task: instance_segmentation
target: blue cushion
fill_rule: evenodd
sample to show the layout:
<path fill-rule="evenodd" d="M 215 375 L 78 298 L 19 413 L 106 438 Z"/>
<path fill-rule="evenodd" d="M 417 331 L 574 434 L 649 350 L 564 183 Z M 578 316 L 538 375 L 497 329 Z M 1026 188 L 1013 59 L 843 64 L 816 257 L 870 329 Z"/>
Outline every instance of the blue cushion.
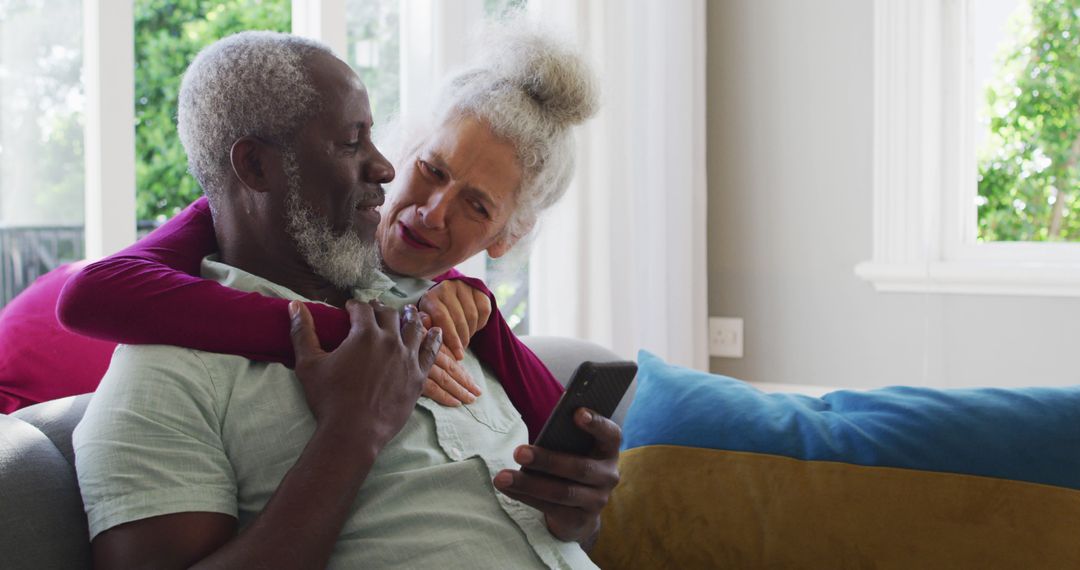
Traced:
<path fill-rule="evenodd" d="M 624 450 L 651 445 L 671 445 L 770 454 L 805 460 L 845 462 L 860 465 L 894 467 L 992 477 L 1080 489 L 1080 386 L 1051 388 L 971 389 L 944 390 L 912 387 L 895 387 L 865 391 L 837 391 L 819 398 L 792 394 L 765 393 L 742 381 L 667 364 L 651 353 L 639 352 L 638 392 L 624 422 Z"/>

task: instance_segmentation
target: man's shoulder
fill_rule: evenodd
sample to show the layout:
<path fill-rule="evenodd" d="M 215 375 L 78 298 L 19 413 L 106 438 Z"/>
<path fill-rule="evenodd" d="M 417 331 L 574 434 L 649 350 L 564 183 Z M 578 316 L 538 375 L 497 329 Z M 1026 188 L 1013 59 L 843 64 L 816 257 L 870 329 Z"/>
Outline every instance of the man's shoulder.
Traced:
<path fill-rule="evenodd" d="M 206 352 L 170 345 L 120 345 L 116 348 L 108 369 L 98 388 L 98 392 L 157 392 L 162 390 L 177 389 L 187 392 L 199 392 L 211 397 L 231 384 L 251 362 L 243 357 Z"/>
<path fill-rule="evenodd" d="M 240 356 L 210 352 L 170 345 L 135 345 L 119 344 L 116 349 L 111 360 L 110 371 L 114 368 L 125 369 L 132 367 L 151 369 L 161 369 L 207 375 L 211 374 L 217 369 L 236 369 L 247 365 L 252 361 Z"/>

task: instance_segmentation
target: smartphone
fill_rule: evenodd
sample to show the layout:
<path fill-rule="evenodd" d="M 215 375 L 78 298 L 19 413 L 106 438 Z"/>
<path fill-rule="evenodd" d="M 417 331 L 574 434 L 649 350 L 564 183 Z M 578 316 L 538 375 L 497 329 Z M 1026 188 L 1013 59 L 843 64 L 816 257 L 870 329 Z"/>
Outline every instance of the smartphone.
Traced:
<path fill-rule="evenodd" d="M 578 408 L 585 407 L 608 418 L 613 414 L 636 374 L 637 365 L 631 361 L 597 362 L 585 361 L 576 369 L 569 384 L 543 427 L 534 445 L 550 450 L 579 455 L 589 455 L 595 443 L 593 436 L 578 428 L 573 419 Z"/>

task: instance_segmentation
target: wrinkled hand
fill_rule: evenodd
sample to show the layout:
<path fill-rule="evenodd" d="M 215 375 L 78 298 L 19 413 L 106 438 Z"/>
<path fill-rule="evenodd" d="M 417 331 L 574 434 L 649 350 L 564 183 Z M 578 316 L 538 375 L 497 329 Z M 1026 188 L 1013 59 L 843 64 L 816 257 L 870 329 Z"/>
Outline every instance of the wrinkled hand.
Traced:
<path fill-rule="evenodd" d="M 597 439 L 592 454 L 588 457 L 560 453 L 529 445 L 519 446 L 514 453 L 514 460 L 529 470 L 504 470 L 498 473 L 493 482 L 496 488 L 508 496 L 536 508 L 545 514 L 545 521 L 550 532 L 559 540 L 580 542 L 586 549 L 590 549 L 600 529 L 600 515 L 619 479 L 617 464 L 621 439 L 621 428 L 611 420 L 584 408 L 579 408 L 574 416 L 575 424 Z"/>
<path fill-rule="evenodd" d="M 441 346 L 441 331 L 437 329 L 425 330 L 415 307 L 407 306 L 402 316 L 379 302 L 361 303 L 351 300 L 345 305 L 351 320 L 351 331 L 338 348 L 328 354 L 321 349 L 310 313 L 304 304 L 297 301 L 290 302 L 291 337 L 296 357 L 295 372 L 302 386 L 307 403 L 320 427 L 331 427 L 346 436 L 355 436 L 379 449 L 397 434 L 408 419 L 420 395 L 423 384 Z"/>
<path fill-rule="evenodd" d="M 485 293 L 471 287 L 462 281 L 450 280 L 439 283 L 424 294 L 419 303 L 419 309 L 431 317 L 431 325 L 444 329 L 444 342 L 458 362 L 465 357 L 465 349 L 474 334 L 485 326 L 492 312 L 491 302 Z"/>
<path fill-rule="evenodd" d="M 441 405 L 455 407 L 465 403 L 472 403 L 481 395 L 481 391 L 461 364 L 456 361 L 445 343 L 439 350 L 434 364 L 431 368 L 424 386 L 422 395 L 432 399 Z"/>

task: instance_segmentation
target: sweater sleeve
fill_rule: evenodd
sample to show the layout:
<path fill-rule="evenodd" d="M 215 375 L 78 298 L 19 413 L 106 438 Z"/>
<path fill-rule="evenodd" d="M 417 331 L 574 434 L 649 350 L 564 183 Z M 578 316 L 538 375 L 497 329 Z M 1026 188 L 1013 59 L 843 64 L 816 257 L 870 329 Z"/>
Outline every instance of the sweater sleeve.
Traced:
<path fill-rule="evenodd" d="M 492 313 L 486 325 L 475 334 L 468 345 L 479 361 L 485 364 L 500 381 L 512 404 L 521 414 L 528 428 L 530 441 L 535 441 L 548 417 L 554 409 L 564 389 L 542 362 L 513 332 L 499 311 L 493 294 L 481 280 L 465 276 L 454 270 L 435 278 L 436 283 L 446 280 L 459 280 L 485 293 L 491 301 Z"/>
<path fill-rule="evenodd" d="M 204 196 L 174 218 L 132 246 L 88 266 L 66 282 L 57 306 L 57 317 L 66 328 L 83 335 L 129 344 L 168 344 L 213 352 L 235 354 L 256 360 L 292 364 L 294 359 L 286 300 L 236 290 L 199 277 L 202 258 L 218 249 L 208 202 Z M 349 332 L 349 319 L 344 310 L 308 302 L 323 349 L 335 349 Z"/>

